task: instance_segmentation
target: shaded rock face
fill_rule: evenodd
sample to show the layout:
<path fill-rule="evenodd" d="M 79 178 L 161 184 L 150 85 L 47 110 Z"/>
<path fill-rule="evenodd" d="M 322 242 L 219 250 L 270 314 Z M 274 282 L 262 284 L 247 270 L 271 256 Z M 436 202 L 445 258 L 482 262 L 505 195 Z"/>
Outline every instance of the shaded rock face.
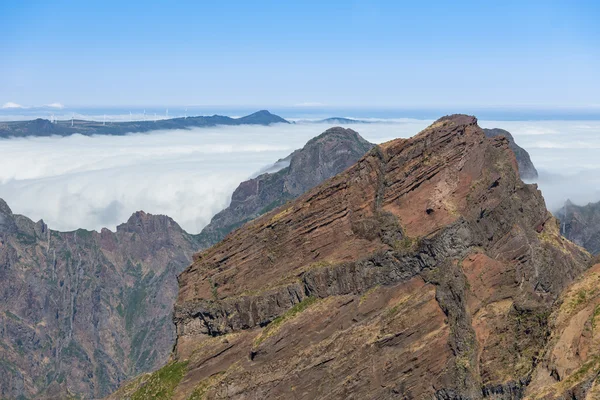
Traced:
<path fill-rule="evenodd" d="M 585 206 L 579 206 L 567 201 L 562 209 L 557 212 L 557 217 L 561 222 L 561 234 L 568 239 L 583 247 L 591 253 L 595 255 L 600 255 L 600 202 L 596 203 L 591 203 Z"/>
<path fill-rule="evenodd" d="M 515 154 L 521 179 L 532 181 L 538 178 L 538 173 L 530 158 L 529 153 L 518 145 L 511 134 L 507 131 L 502 129 L 495 128 L 493 129 L 483 129 L 487 137 L 504 136 L 509 142 L 509 146 Z"/>
<path fill-rule="evenodd" d="M 557 307 L 550 317 L 551 334 L 546 352 L 533 373 L 531 382 L 526 392 L 527 399 L 566 399 L 573 400 L 596 399 L 600 398 L 600 382 L 598 378 L 600 369 L 600 333 L 597 328 L 600 323 L 600 291 L 598 283 L 600 279 L 600 263 L 588 270 L 573 283 L 561 296 Z"/>
<path fill-rule="evenodd" d="M 42 398 L 65 399 L 69 393 L 88 398 L 100 398 L 112 392 L 125 379 L 156 368 L 167 361 L 175 339 L 175 329 L 171 321 L 172 309 L 178 290 L 176 276 L 190 263 L 192 254 L 200 247 L 194 237 L 185 233 L 171 218 L 138 212 L 118 228 L 116 233 L 106 230 L 95 232 L 81 230 L 65 233 L 51 230 L 41 221 L 36 223 L 22 216 L 14 215 L 4 201 L 0 200 L 0 398 Z"/>
<path fill-rule="evenodd" d="M 515 157 L 505 137 L 488 138 L 472 116 L 456 115 L 442 118 L 410 140 L 397 139 L 374 148 L 354 166 L 294 200 L 245 225 L 208 250 L 195 256 L 194 263 L 179 276 L 180 289 L 174 315 L 178 338 L 171 362 L 161 374 L 142 377 L 122 388 L 113 398 L 128 398 L 151 393 L 175 365 L 183 372 L 168 388 L 169 397 L 253 399 L 262 398 L 384 399 L 399 398 L 472 399 L 484 398 L 511 399 L 523 397 L 541 357 L 549 335 L 548 316 L 560 292 L 589 265 L 590 255 L 560 236 L 556 220 L 550 215 L 536 186 L 521 182 Z"/>
<path fill-rule="evenodd" d="M 345 170 L 357 162 L 373 145 L 365 140 L 356 132 L 350 129 L 336 127 L 328 130 L 319 136 L 310 140 L 302 149 L 296 151 L 283 160 L 290 165 L 274 173 L 266 173 L 241 183 L 233 193 L 230 206 L 216 215 L 200 234 L 200 238 L 203 248 L 207 248 L 219 242 L 229 233 L 249 221 L 297 197 L 313 187 Z"/>

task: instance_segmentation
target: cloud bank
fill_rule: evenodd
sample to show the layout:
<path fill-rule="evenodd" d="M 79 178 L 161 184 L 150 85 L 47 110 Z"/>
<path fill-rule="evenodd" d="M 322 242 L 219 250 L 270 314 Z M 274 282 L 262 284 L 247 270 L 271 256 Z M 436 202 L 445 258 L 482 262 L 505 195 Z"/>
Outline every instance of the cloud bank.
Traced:
<path fill-rule="evenodd" d="M 518 144 L 529 152 L 532 160 L 539 173 L 538 185 L 543 194 L 550 211 L 556 212 L 568 198 L 577 204 L 585 205 L 590 202 L 600 202 L 600 121 L 480 121 L 480 125 L 487 128 L 498 127 L 505 129 L 511 132 Z"/>
<path fill-rule="evenodd" d="M 161 131 L 123 136 L 103 136 L 87 137 L 78 135 L 62 138 L 55 137 L 0 140 L 0 198 L 5 199 L 15 213 L 23 214 L 35 220 L 42 219 L 54 229 L 62 230 L 114 228 L 138 210 L 171 216 L 189 232 L 197 233 L 207 224 L 215 213 L 227 206 L 232 192 L 239 183 L 286 156 L 329 127 L 316 124 L 305 125 L 245 126 L 208 128 L 190 130 Z M 410 121 L 403 124 L 381 125 L 377 128 L 365 125 L 361 132 L 369 141 L 380 142 L 401 136 L 407 137 L 426 126 L 430 121 Z"/>
<path fill-rule="evenodd" d="M 219 127 L 190 130 L 164 131 L 120 136 L 20 138 L 0 141 L 0 195 L 14 211 L 36 220 L 43 219 L 55 230 L 115 228 L 137 210 L 171 216 L 189 232 L 198 233 L 210 220 L 214 214 L 228 205 L 231 194 L 240 182 L 263 171 L 286 167 L 273 164 L 331 126 L 321 124 L 299 124 L 293 125 Z M 483 127 L 500 127 L 512 132 L 519 144 L 528 150 L 540 174 L 539 184 L 550 209 L 555 211 L 568 197 L 577 203 L 600 201 L 600 122 L 596 121 L 547 121 L 539 122 L 499 121 L 479 121 Z M 400 137 L 411 137 L 433 121 L 404 119 L 392 123 L 356 124 L 349 126 L 371 142 L 379 143 Z"/>

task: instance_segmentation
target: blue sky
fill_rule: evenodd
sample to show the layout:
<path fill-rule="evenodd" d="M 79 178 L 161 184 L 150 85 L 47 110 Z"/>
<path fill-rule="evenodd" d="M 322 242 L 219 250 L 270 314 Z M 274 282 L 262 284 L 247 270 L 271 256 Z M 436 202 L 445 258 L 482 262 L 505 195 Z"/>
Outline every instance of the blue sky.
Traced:
<path fill-rule="evenodd" d="M 246 105 L 259 107 L 322 104 L 329 106 L 387 107 L 482 106 L 600 107 L 600 2 L 594 1 L 326 1 L 228 1 L 160 2 L 134 1 L 69 2 L 65 1 L 0 1 L 0 105 L 9 102 L 32 106 L 58 102 L 69 106 L 98 105 Z"/>

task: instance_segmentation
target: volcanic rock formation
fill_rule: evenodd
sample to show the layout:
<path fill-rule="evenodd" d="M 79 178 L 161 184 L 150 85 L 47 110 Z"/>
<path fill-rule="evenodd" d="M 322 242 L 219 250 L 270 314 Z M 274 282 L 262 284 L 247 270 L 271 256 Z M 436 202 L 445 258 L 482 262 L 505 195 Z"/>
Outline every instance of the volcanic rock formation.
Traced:
<path fill-rule="evenodd" d="M 562 209 L 558 211 L 557 216 L 561 222 L 561 234 L 575 243 L 585 248 L 591 253 L 596 255 L 600 254 L 600 202 L 596 203 L 591 203 L 585 206 L 574 205 L 571 201 L 567 201 Z"/>
<path fill-rule="evenodd" d="M 179 276 L 180 289 L 174 317 L 177 328 L 177 343 L 170 363 L 155 373 L 139 377 L 114 394 L 114 398 L 145 398 L 160 393 L 164 398 L 303 399 L 342 399 L 433 398 L 439 399 L 520 398 L 538 372 L 550 331 L 549 315 L 561 291 L 589 266 L 590 254 L 560 236 L 557 221 L 550 215 L 536 186 L 524 184 L 519 177 L 517 162 L 506 137 L 487 138 L 474 117 L 457 115 L 442 118 L 410 140 L 398 139 L 375 147 L 354 166 L 294 200 L 243 226 L 212 248 L 195 256 L 193 264 Z"/>
<path fill-rule="evenodd" d="M 495 128 L 493 129 L 483 129 L 487 137 L 503 136 L 508 139 L 510 148 L 515 154 L 521 179 L 532 181 L 538 178 L 538 173 L 530 158 L 529 153 L 518 145 L 511 134 L 507 131 L 502 129 Z"/>
<path fill-rule="evenodd" d="M 185 232 L 171 219 L 165 216 L 155 216 L 140 212 L 136 213 L 114 233 L 105 229 L 100 232 L 81 230 L 70 232 L 52 231 L 42 220 L 36 223 L 25 217 L 13 214 L 4 201 L 0 200 L 0 399 L 45 398 L 66 399 L 71 393 L 87 398 L 100 398 L 114 391 L 123 380 L 157 368 L 166 362 L 175 339 L 175 331 L 171 319 L 172 309 L 178 290 L 176 276 L 190 263 L 192 254 L 200 248 L 195 238 Z"/>
<path fill-rule="evenodd" d="M 204 228 L 200 235 L 200 242 L 205 249 L 219 242 L 229 233 L 247 222 L 295 198 L 324 181 L 345 170 L 357 162 L 373 145 L 365 140 L 355 131 L 338 127 L 329 129 L 320 135 L 310 140 L 303 148 L 296 151 L 281 161 L 290 165 L 274 173 L 266 173 L 241 183 L 233 193 L 230 205 L 213 217 L 209 225 Z"/>

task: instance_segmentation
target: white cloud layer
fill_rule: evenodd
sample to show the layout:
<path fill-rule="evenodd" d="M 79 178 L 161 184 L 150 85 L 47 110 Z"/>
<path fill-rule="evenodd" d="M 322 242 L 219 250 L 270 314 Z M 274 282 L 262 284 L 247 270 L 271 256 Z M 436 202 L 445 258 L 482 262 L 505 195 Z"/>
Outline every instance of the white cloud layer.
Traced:
<path fill-rule="evenodd" d="M 518 144 L 529 152 L 532 160 L 539 173 L 538 185 L 543 194 L 549 209 L 554 212 L 563 206 L 564 202 L 569 199 L 580 205 L 600 201 L 600 121 L 480 121 L 480 125 L 485 128 L 500 127 L 512 133 Z"/>
<path fill-rule="evenodd" d="M 14 211 L 36 220 L 43 218 L 52 228 L 60 230 L 114 228 L 138 210 L 171 216 L 189 232 L 196 233 L 209 222 L 212 216 L 228 204 L 232 192 L 239 183 L 304 145 L 306 141 L 327 129 L 329 125 L 313 124 L 217 127 L 191 130 L 166 131 L 120 136 L 20 138 L 0 141 L 0 198 L 5 199 Z M 600 200 L 600 121 L 551 121 L 533 122 L 503 121 L 479 121 L 483 127 L 500 127 L 512 132 L 519 144 L 528 150 L 540 173 L 539 184 L 551 210 L 556 210 L 568 198 L 579 203 Z M 433 121 L 404 119 L 388 123 L 348 125 L 372 142 L 379 143 L 399 137 L 411 137 Z"/>
<path fill-rule="evenodd" d="M 0 198 L 5 199 L 13 211 L 37 220 L 42 218 L 54 229 L 60 230 L 113 228 L 138 210 L 171 216 L 189 232 L 196 233 L 209 222 L 212 216 L 228 204 L 231 194 L 240 182 L 304 145 L 309 139 L 323 132 L 328 126 L 313 124 L 302 125 L 248 126 L 205 128 L 190 130 L 164 131 L 123 136 L 103 136 L 87 137 L 78 135 L 62 138 L 55 137 L 0 140 Z M 426 126 L 430 121 L 411 120 L 401 124 L 380 124 L 353 126 L 368 140 L 379 142 L 402 136 L 407 137 Z"/>

